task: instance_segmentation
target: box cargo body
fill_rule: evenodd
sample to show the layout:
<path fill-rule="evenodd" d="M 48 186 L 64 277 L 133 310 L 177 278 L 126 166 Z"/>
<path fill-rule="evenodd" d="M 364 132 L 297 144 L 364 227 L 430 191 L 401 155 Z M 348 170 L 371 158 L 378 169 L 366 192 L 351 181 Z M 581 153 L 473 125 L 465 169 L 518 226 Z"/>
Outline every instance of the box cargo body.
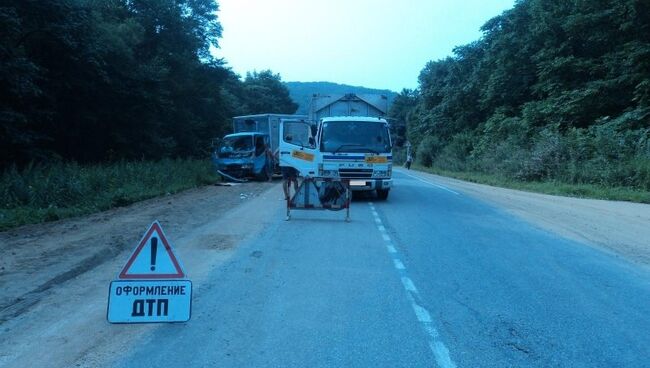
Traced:
<path fill-rule="evenodd" d="M 279 140 L 279 125 L 280 119 L 295 119 L 299 120 L 309 118 L 305 115 L 277 114 L 268 113 L 266 114 L 262 114 L 239 116 L 233 118 L 233 133 L 256 132 L 263 133 L 269 135 L 271 152 L 273 152 L 278 148 Z"/>

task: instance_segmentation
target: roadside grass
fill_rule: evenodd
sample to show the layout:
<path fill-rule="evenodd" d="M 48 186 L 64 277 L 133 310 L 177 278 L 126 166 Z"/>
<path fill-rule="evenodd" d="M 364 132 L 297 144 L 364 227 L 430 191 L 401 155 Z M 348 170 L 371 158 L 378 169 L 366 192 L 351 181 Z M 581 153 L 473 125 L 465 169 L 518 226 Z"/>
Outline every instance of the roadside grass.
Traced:
<path fill-rule="evenodd" d="M 523 181 L 519 181 L 497 175 L 474 172 L 459 172 L 427 167 L 420 165 L 412 165 L 412 169 L 471 182 L 493 186 L 546 194 L 572 197 L 598 199 L 626 201 L 642 203 L 650 203 L 650 192 L 628 187 L 609 187 L 591 184 L 572 184 L 554 181 L 548 181 L 544 182 L 534 181 L 529 182 Z"/>
<path fill-rule="evenodd" d="M 218 178 L 209 160 L 181 159 L 167 159 L 155 162 L 150 161 L 120 162 L 107 164 L 85 165 L 74 163 L 59 163 L 46 166 L 38 165 L 31 165 L 19 170 L 14 167 L 4 171 L 0 177 L 0 231 L 27 224 L 39 223 L 92 213 L 123 206 L 139 201 L 217 182 Z"/>

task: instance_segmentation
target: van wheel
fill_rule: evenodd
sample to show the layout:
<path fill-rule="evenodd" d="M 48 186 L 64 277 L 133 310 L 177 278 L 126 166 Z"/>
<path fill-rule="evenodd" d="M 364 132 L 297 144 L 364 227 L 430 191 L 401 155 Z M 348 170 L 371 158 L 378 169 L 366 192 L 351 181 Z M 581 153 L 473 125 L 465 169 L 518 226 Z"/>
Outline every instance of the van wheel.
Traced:
<path fill-rule="evenodd" d="M 383 189 L 378 189 L 376 190 L 377 194 L 377 198 L 380 200 L 386 200 L 389 194 L 390 189 L 381 190 Z"/>

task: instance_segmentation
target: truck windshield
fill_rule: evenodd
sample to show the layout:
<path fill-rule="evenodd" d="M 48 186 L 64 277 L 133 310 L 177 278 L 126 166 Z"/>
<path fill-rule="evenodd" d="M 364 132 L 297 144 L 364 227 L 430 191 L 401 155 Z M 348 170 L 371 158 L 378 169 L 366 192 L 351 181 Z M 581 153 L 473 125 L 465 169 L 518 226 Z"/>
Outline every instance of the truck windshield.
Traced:
<path fill-rule="evenodd" d="M 237 136 L 225 137 L 222 142 L 218 150 L 219 157 L 226 157 L 234 153 L 245 153 L 249 152 L 253 150 L 253 137 L 250 135 L 246 135 L 242 136 Z"/>
<path fill-rule="evenodd" d="M 389 153 L 391 149 L 390 137 L 386 123 L 380 122 L 348 121 L 329 121 L 322 124 L 321 143 L 321 151 L 326 152 L 357 152 L 380 153 Z"/>

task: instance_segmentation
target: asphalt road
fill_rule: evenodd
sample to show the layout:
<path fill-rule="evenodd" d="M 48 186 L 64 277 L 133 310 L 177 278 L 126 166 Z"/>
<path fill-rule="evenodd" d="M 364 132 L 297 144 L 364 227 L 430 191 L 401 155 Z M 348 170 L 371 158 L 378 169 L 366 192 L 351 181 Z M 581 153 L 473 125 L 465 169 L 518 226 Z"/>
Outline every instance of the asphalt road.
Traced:
<path fill-rule="evenodd" d="M 650 271 L 592 247 L 560 238 L 460 192 L 398 171 L 389 200 L 361 199 L 353 202 L 351 223 L 345 223 L 343 212 L 295 212 L 291 221 L 283 222 L 283 209 L 277 204 L 276 218 L 258 238 L 240 244 L 230 260 L 212 271 L 208 280 L 194 296 L 192 321 L 185 324 L 161 325 L 114 363 L 123 367 L 591 367 L 650 367 Z"/>

